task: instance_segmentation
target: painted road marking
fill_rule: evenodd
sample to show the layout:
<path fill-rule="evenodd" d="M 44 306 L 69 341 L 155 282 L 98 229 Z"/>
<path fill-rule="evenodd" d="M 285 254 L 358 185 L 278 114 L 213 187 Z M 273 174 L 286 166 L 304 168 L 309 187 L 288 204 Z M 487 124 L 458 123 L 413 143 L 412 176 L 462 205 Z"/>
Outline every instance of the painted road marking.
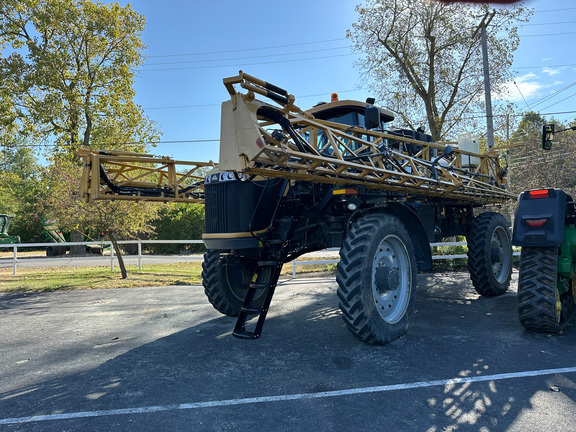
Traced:
<path fill-rule="evenodd" d="M 469 377 L 460 377 L 442 380 L 424 381 L 391 385 L 368 387 L 321 392 L 234 399 L 215 401 L 187 403 L 170 405 L 117 409 L 94 411 L 75 412 L 0 419 L 0 425 L 17 424 L 36 422 L 122 415 L 131 414 L 137 414 L 218 407 L 286 401 L 313 399 L 393 391 L 440 386 L 451 384 L 470 383 L 541 376 L 576 372 L 576 367 L 568 367 L 566 368 L 549 369 Z"/>

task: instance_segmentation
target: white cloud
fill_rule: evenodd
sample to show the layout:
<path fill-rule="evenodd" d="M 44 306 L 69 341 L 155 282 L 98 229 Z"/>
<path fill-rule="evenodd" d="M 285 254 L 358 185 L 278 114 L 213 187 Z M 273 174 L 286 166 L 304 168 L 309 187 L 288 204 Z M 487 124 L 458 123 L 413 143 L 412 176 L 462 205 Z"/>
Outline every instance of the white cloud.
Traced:
<path fill-rule="evenodd" d="M 563 68 L 554 69 L 550 68 L 546 68 L 542 69 L 542 72 L 548 75 L 548 76 L 552 76 L 560 74 Z"/>
<path fill-rule="evenodd" d="M 545 86 L 536 81 L 537 76 L 533 73 L 529 73 L 519 77 L 515 81 L 507 83 L 503 94 L 499 95 L 494 95 L 495 99 L 507 99 L 515 102 L 527 100 L 538 95 L 538 92 L 545 87 Z"/>

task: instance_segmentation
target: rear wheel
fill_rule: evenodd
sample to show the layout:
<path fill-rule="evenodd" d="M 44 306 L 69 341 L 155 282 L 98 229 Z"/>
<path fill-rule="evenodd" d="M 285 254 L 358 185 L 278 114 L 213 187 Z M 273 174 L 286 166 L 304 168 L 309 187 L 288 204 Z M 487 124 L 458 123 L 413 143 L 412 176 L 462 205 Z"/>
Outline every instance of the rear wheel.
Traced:
<path fill-rule="evenodd" d="M 560 332 L 569 319 L 567 315 L 572 305 L 566 303 L 566 301 L 573 302 L 570 288 L 565 290 L 564 299 L 559 295 L 558 284 L 564 283 L 571 284 L 569 280 L 564 281 L 558 278 L 557 268 L 558 260 L 558 247 L 550 247 L 532 248 L 526 247 L 522 249 L 519 273 L 518 292 L 518 313 L 521 324 L 527 329 L 551 332 Z"/>
<path fill-rule="evenodd" d="M 475 218 L 467 238 L 468 248 L 468 266 L 472 282 L 478 294 L 486 296 L 497 296 L 505 293 L 509 287 L 512 271 L 512 248 L 508 226 L 503 216 L 493 211 L 481 214 Z"/>
<path fill-rule="evenodd" d="M 214 308 L 223 314 L 234 317 L 238 315 L 244 300 L 250 283 L 254 277 L 256 266 L 256 262 L 252 263 L 240 259 L 228 260 L 224 262 L 221 259 L 221 251 L 215 250 L 208 250 L 204 255 L 204 261 L 202 265 L 202 277 L 204 289 L 208 299 Z M 253 304 L 257 305 L 264 300 L 267 290 L 259 290 L 256 300 Z"/>
<path fill-rule="evenodd" d="M 414 296 L 416 285 L 417 268 L 411 240 L 405 227 L 400 220 L 392 215 L 378 213 L 365 216 L 357 220 L 348 232 L 341 249 L 337 280 L 339 301 L 345 323 L 356 338 L 371 344 L 386 344 L 403 335 L 409 327 L 414 307 Z"/>

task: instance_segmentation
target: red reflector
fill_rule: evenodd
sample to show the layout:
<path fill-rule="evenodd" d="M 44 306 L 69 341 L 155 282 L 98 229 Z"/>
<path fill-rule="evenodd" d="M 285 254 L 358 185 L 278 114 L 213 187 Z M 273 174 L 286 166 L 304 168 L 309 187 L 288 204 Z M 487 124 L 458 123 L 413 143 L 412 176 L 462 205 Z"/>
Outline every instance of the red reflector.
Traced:
<path fill-rule="evenodd" d="M 545 225 L 547 221 L 547 219 L 527 219 L 526 222 L 530 227 L 541 227 Z"/>
<path fill-rule="evenodd" d="M 532 190 L 534 191 L 530 191 L 529 194 L 531 199 L 543 198 L 547 198 L 549 197 L 548 192 L 548 190 Z"/>

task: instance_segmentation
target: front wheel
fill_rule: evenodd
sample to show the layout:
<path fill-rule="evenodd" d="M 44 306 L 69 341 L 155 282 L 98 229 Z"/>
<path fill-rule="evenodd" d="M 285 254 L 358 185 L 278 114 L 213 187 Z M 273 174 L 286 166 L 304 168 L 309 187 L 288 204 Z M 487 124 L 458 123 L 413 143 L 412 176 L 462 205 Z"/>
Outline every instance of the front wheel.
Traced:
<path fill-rule="evenodd" d="M 337 281 L 339 302 L 345 323 L 354 336 L 364 342 L 371 344 L 386 344 L 401 336 L 407 331 L 413 314 L 417 272 L 416 261 L 410 237 L 403 223 L 397 218 L 389 214 L 377 213 L 361 217 L 352 226 L 348 232 L 340 252 Z"/>
<path fill-rule="evenodd" d="M 475 218 L 467 238 L 468 248 L 468 266 L 472 282 L 478 294 L 486 296 L 497 296 L 503 294 L 508 290 L 511 278 L 513 257 L 511 241 L 508 226 L 503 216 L 493 211 L 481 214 Z"/>
<path fill-rule="evenodd" d="M 255 275 L 256 263 L 252 263 L 238 258 L 225 261 L 221 260 L 221 251 L 215 250 L 208 250 L 204 255 L 204 261 L 202 265 L 202 281 L 205 291 L 206 296 L 215 309 L 224 314 L 233 317 L 238 316 L 241 307 L 244 301 L 250 283 Z M 267 290 L 260 290 L 253 304 L 258 305 L 264 300 Z"/>

